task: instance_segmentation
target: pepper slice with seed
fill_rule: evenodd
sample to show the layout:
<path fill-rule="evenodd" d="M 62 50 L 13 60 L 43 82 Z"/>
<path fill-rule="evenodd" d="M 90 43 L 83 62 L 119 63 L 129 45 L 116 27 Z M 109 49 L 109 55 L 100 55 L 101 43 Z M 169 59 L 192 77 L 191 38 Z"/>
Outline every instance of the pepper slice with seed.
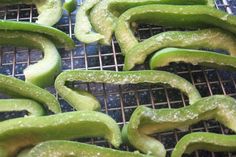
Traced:
<path fill-rule="evenodd" d="M 0 151 L 1 157 L 12 157 L 16 155 L 20 150 L 29 146 L 35 145 L 41 142 L 51 140 L 58 140 L 79 138 L 92 137 L 103 137 L 109 141 L 113 146 L 118 147 L 121 143 L 121 135 L 120 130 L 116 122 L 112 118 L 105 114 L 99 112 L 91 111 L 76 111 L 78 112 L 62 113 L 58 114 L 49 116 L 36 117 L 20 118 L 9 120 L 4 121 L 0 123 Z"/>
<path fill-rule="evenodd" d="M 26 154 L 30 157 L 45 157 L 45 156 L 49 157 L 53 157 L 58 156 L 56 157 L 70 156 L 72 155 L 82 157 L 102 156 L 103 157 L 122 157 L 120 156 L 129 157 L 151 157 L 153 156 L 145 155 L 141 154 L 137 152 L 131 153 L 133 152 L 128 152 L 111 149 L 92 145 L 85 144 L 77 142 L 65 141 L 47 141 L 49 142 L 44 142 L 37 145 L 30 151 Z"/>
<path fill-rule="evenodd" d="M 105 71 L 91 70 L 69 70 L 61 73 L 56 79 L 55 83 L 55 87 L 60 96 L 68 102 L 73 107 L 78 110 L 96 110 L 100 109 L 100 105 L 97 99 L 92 95 L 88 92 L 72 88 L 65 86 L 66 82 L 80 81 L 85 82 L 105 83 L 120 84 L 127 84 L 150 83 L 160 83 L 169 85 L 174 88 L 177 88 L 188 96 L 191 104 L 197 101 L 201 97 L 197 89 L 190 83 L 186 80 L 174 74 L 168 72 L 151 70 L 138 71 L 124 72 Z"/>
<path fill-rule="evenodd" d="M 218 29 L 202 29 L 204 30 L 190 31 L 174 31 L 164 32 L 154 36 L 141 42 L 137 44 L 131 48 L 123 51 L 123 53 L 125 56 L 125 61 L 124 70 L 128 70 L 132 69 L 135 65 L 136 64 L 143 64 L 147 56 L 157 51 L 167 47 L 173 47 L 197 49 L 203 49 L 205 48 L 215 50 L 215 49 L 220 50 L 224 50 L 228 52 L 232 56 L 236 56 L 236 50 L 235 43 L 236 45 L 236 40 L 235 36 L 225 31 Z"/>
<path fill-rule="evenodd" d="M 115 34 L 121 48 L 124 53 L 129 53 L 129 59 L 134 58 L 131 60 L 126 60 L 124 68 L 125 70 L 129 70 L 133 68 L 135 64 L 139 64 L 143 63 L 143 61 L 147 54 L 140 55 L 140 49 L 139 51 L 139 55 L 130 57 L 135 54 L 133 48 L 139 45 L 138 41 L 133 34 L 130 27 L 130 23 L 136 22 L 141 23 L 155 24 L 163 26 L 168 26 L 176 28 L 205 28 L 218 27 L 222 29 L 230 32 L 236 35 L 236 16 L 230 15 L 222 11 L 216 9 L 201 5 L 195 6 L 184 6 L 162 5 L 147 5 L 143 6 L 137 7 L 130 9 L 120 16 L 116 29 Z M 179 34 L 178 40 L 176 35 L 165 36 L 164 40 L 158 39 L 161 40 L 156 42 L 160 44 L 158 45 L 165 47 L 166 40 L 170 40 L 174 42 L 173 46 L 179 44 L 181 47 L 182 41 L 189 41 L 180 35 Z M 143 42 L 147 43 L 140 48 L 142 49 L 146 47 L 150 49 L 158 47 L 153 44 L 154 36 L 151 41 Z M 192 39 L 188 47 L 190 47 L 194 41 L 193 47 L 196 47 L 198 40 L 194 40 L 194 38 L 189 38 Z M 202 47 L 206 47 L 210 44 L 202 45 L 199 44 Z M 214 45 L 217 45 L 213 43 L 218 41 L 217 40 L 211 40 Z M 149 54 L 153 52 L 148 51 Z M 151 45 L 145 45 L 149 43 Z M 166 46 L 172 46 L 171 44 Z M 225 45 L 221 43 L 220 45 Z M 133 51 L 129 52 L 126 51 Z"/>
<path fill-rule="evenodd" d="M 103 44 L 108 45 L 111 43 L 112 35 L 116 26 L 117 22 L 119 16 L 127 10 L 134 7 L 146 5 L 151 4 L 163 4 L 184 5 L 205 5 L 214 6 L 214 4 L 212 0 L 174 0 L 176 1 L 170 0 L 103 0 L 98 3 L 98 4 L 93 7 L 90 13 L 90 20 L 92 25 L 97 33 L 101 36 L 103 36 L 104 37 L 100 39 L 100 43 Z"/>
<path fill-rule="evenodd" d="M 234 118 L 236 115 L 236 100 L 230 97 L 221 95 L 216 95 L 201 99 L 192 105 L 177 109 L 159 109 L 157 110 L 141 106 L 136 109 L 132 115 L 129 123 L 127 127 L 127 131 L 122 132 L 128 134 L 124 135 L 133 146 L 142 152 L 160 157 L 165 157 L 166 152 L 164 147 L 159 141 L 152 137 L 148 136 L 149 135 L 160 132 L 169 131 L 175 129 L 180 129 L 189 127 L 191 125 L 203 120 L 215 119 L 227 127 L 236 132 L 236 119 Z"/>

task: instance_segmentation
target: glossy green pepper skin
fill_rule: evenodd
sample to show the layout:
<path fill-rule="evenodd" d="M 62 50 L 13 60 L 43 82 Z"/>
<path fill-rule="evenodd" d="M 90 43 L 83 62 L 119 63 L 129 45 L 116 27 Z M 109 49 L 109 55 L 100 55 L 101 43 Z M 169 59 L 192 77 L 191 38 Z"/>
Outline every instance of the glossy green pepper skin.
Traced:
<path fill-rule="evenodd" d="M 191 104 L 196 102 L 201 97 L 197 89 L 190 83 L 186 80 L 174 74 L 168 72 L 151 70 L 138 71 L 124 72 L 105 71 L 93 70 L 69 70 L 61 73 L 56 79 L 55 83 L 55 87 L 60 96 L 68 102 L 73 107 L 78 110 L 96 110 L 100 109 L 100 105 L 97 99 L 89 93 L 85 91 L 78 90 L 69 88 L 70 87 L 65 86 L 66 81 L 67 82 L 79 81 L 86 82 L 107 83 L 118 84 L 127 84 L 150 83 L 160 83 L 169 85 L 174 88 L 177 88 L 188 96 Z"/>
<path fill-rule="evenodd" d="M 211 133 L 199 132 L 197 133 L 193 133 L 186 135 L 178 142 L 173 151 L 171 155 L 171 157 L 182 157 L 183 154 L 190 154 L 194 151 L 199 150 L 205 150 L 213 152 L 235 152 L 236 150 L 236 142 L 235 144 L 236 135 L 226 135 Z"/>
<path fill-rule="evenodd" d="M 214 6 L 214 4 L 212 0 L 102 0 L 93 8 L 92 9 L 90 13 L 90 17 L 91 23 L 96 31 L 97 32 L 105 38 L 101 39 L 100 42 L 102 44 L 109 45 L 111 41 L 113 33 L 117 23 L 118 17 L 127 10 L 134 7 L 146 5 L 151 4 L 163 4 L 184 5 L 205 5 Z"/>
<path fill-rule="evenodd" d="M 5 45 L 18 46 L 32 48 L 41 49 L 44 53 L 44 58 L 37 63 L 26 68 L 24 71 L 26 82 L 29 82 L 41 87 L 46 87 L 52 85 L 56 76 L 60 73 L 61 69 L 61 58 L 55 46 L 62 48 L 71 49 L 74 47 L 74 43 L 72 39 L 64 33 L 54 28 L 31 23 L 23 22 L 8 21 L 0 20 L 0 32 L 1 34 L 0 45 Z"/>
<path fill-rule="evenodd" d="M 19 118 L 11 120 L 7 120 L 0 123 L 0 151 L 1 157 L 12 157 L 16 155 L 20 150 L 29 146 L 35 145 L 41 142 L 51 140 L 57 140 L 70 139 L 90 137 L 103 137 L 109 141 L 113 146 L 118 147 L 121 143 L 121 137 L 120 130 L 116 122 L 110 117 L 105 114 L 99 112 L 91 111 L 78 111 L 76 112 L 64 113 L 48 116 L 37 117 Z"/>
<path fill-rule="evenodd" d="M 45 87 L 49 86 L 53 84 L 56 76 L 60 73 L 61 69 L 61 58 L 54 44 L 44 36 L 40 34 L 28 32 L 20 31 L 0 31 L 0 45 L 7 45 L 16 46 L 39 49 L 43 51 L 44 55 L 43 59 L 39 61 L 39 62 L 29 66 L 24 70 L 24 73 L 26 81 L 34 84 L 40 87 Z M 23 40 L 24 42 L 21 41 Z"/>
<path fill-rule="evenodd" d="M 0 112 L 20 111 L 27 111 L 29 117 L 30 116 L 42 116 L 46 114 L 46 113 L 43 107 L 38 103 L 32 100 L 28 99 L 0 99 Z"/>
<path fill-rule="evenodd" d="M 5 31 L 23 31 L 27 32 L 36 33 L 43 35 L 45 35 L 45 37 L 49 39 L 59 48 L 64 48 L 68 50 L 72 49 L 75 45 L 74 42 L 68 35 L 61 31 L 55 28 L 41 25 L 33 23 L 25 22 L 20 22 L 5 20 L 0 20 L 0 30 Z"/>
<path fill-rule="evenodd" d="M 167 131 L 180 128 L 185 128 L 202 120 L 215 119 L 227 127 L 236 132 L 236 119 L 234 118 L 236 115 L 236 100 L 232 98 L 227 96 L 216 95 L 201 99 L 192 105 L 177 109 L 160 109 L 156 110 L 141 106 L 136 109 L 132 115 L 129 123 L 127 129 L 127 137 L 129 141 L 134 147 L 143 152 L 149 154 L 159 157 L 165 157 L 165 149 L 163 145 L 153 137 L 147 136 L 155 133 Z"/>
<path fill-rule="evenodd" d="M 198 50 L 185 49 L 171 48 L 167 48 L 160 51 L 159 51 L 151 58 L 150 63 L 150 68 L 153 69 L 169 65 L 172 62 L 181 62 L 190 63 L 194 65 L 200 65 L 227 70 L 235 70 L 236 68 L 236 57 L 232 57 L 228 55 L 221 54 L 214 52 Z"/>
<path fill-rule="evenodd" d="M 106 157 L 122 157 L 120 156 L 129 157 L 151 157 L 153 156 L 145 155 L 141 154 L 137 152 L 133 153 L 134 152 L 129 152 L 121 151 L 113 149 L 96 146 L 77 142 L 65 141 L 47 141 L 49 142 L 44 142 L 37 145 L 30 151 L 29 151 L 27 156 L 25 157 L 59 157 L 72 156 L 70 155 L 81 157 L 93 157 L 97 156 Z"/>
<path fill-rule="evenodd" d="M 164 32 L 156 35 L 137 44 L 136 44 L 132 47 L 128 47 L 123 49 L 123 54 L 125 55 L 125 59 L 124 70 L 129 70 L 133 68 L 136 64 L 140 64 L 144 63 L 144 62 L 148 55 L 149 55 L 155 52 L 164 48 L 171 47 L 187 48 L 196 49 L 203 49 L 205 48 L 215 50 L 215 49 L 219 49 L 227 51 L 232 56 L 236 56 L 236 40 L 235 36 L 226 31 L 224 31 L 220 29 L 214 29 L 206 29 L 194 31 L 174 31 Z"/>
<path fill-rule="evenodd" d="M 130 9 L 120 16 L 115 32 L 116 38 L 125 54 L 127 53 L 131 54 L 136 51 L 131 49 L 138 49 L 138 47 L 134 48 L 136 46 L 139 44 L 132 31 L 131 32 L 130 24 L 134 22 L 142 23 L 155 24 L 162 26 L 168 26 L 176 28 L 205 28 L 218 27 L 234 34 L 236 34 L 236 17 L 219 10 L 205 6 L 197 5 L 199 6 L 183 6 L 161 5 L 147 5 L 143 6 L 137 7 Z M 145 41 L 145 46 L 143 42 L 141 48 L 142 49 L 146 46 L 148 47 L 145 49 L 150 49 L 149 54 L 154 52 L 150 52 L 152 48 L 156 51 L 158 47 L 166 48 L 166 40 L 170 39 L 173 42 L 168 45 L 168 48 L 172 43 L 173 47 L 179 42 L 181 48 L 181 41 L 185 40 L 187 39 L 178 37 L 177 41 L 174 35 L 161 38 L 161 34 L 159 38 L 160 41 L 157 47 L 153 44 L 155 41 L 155 37 L 152 37 L 152 40 Z M 127 59 L 126 63 L 125 68 L 123 69 L 128 70 L 132 69 L 134 65 L 142 63 L 144 59 L 147 54 L 144 54 L 142 58 L 136 60 L 136 55 L 128 58 L 135 58 L 134 61 L 129 62 Z M 196 43 L 191 47 L 196 47 L 197 41 L 193 41 Z M 192 44 L 188 44 L 189 48 Z M 203 47 L 208 45 L 200 45 Z M 140 49 L 138 56 L 140 55 Z M 126 51 L 133 51 L 129 52 Z M 158 41 L 155 42 L 158 43 Z"/>
<path fill-rule="evenodd" d="M 35 4 L 36 7 L 39 14 L 38 19 L 36 22 L 36 23 L 49 26 L 52 26 L 57 23 L 60 19 L 62 15 L 62 0 L 1 0 L 0 2 L 0 6 L 10 5 L 19 4 Z"/>
<path fill-rule="evenodd" d="M 50 110 L 55 113 L 57 113 L 61 112 L 60 104 L 59 103 L 55 97 L 55 96 L 48 92 L 48 91 L 41 88 L 37 86 L 12 77 L 0 74 L 0 91 L 5 93 L 11 96 L 16 97 L 20 97 L 24 98 L 31 99 L 39 103 L 44 105 Z"/>

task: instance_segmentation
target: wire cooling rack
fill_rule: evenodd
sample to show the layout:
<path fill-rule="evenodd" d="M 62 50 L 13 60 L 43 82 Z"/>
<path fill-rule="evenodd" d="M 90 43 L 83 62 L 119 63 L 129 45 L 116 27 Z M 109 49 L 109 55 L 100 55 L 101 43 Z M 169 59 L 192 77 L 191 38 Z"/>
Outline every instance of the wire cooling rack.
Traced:
<path fill-rule="evenodd" d="M 102 105 L 102 112 L 103 112 L 113 117 L 121 127 L 128 121 L 135 108 L 140 105 L 145 105 L 149 107 L 158 109 L 163 108 L 177 108 L 182 107 L 188 104 L 187 98 L 177 90 L 164 86 L 153 84 L 125 85 L 119 85 L 87 83 L 80 84 L 79 87 L 91 92 L 98 98 Z M 86 45 L 75 39 L 73 30 L 75 22 L 75 13 L 69 15 L 65 12 L 62 19 L 56 27 L 65 32 L 76 41 L 76 48 L 71 51 L 59 50 L 61 54 L 63 62 L 63 70 L 72 69 L 81 69 L 92 70 L 90 69 L 121 71 L 124 59 L 114 37 L 111 46 L 103 46 L 96 44 Z M 231 96 L 236 98 L 236 73 L 232 72 L 221 71 L 200 66 L 194 66 L 187 64 L 174 64 L 163 69 L 167 71 L 172 72 L 181 76 L 193 83 L 199 90 L 202 96 L 207 96 L 217 94 L 222 94 Z M 40 51 L 23 48 L 9 47 L 0 47 L 0 73 L 13 76 L 24 80 L 23 70 L 29 65 L 33 64 L 42 58 L 42 54 Z M 214 120 L 204 121 L 190 127 L 189 130 L 177 130 L 156 134 L 155 137 L 161 141 L 166 147 L 169 156 L 175 145 L 178 140 L 185 135 L 191 132 L 203 131 L 204 132 L 213 132 L 223 134 L 232 134 L 232 132 Z M 0 9 L 0 19 L 19 21 L 35 22 L 37 15 L 37 11 L 34 6 L 26 5 L 13 5 L 15 6 L 5 7 Z M 137 31 L 138 38 L 142 40 L 166 30 L 164 28 L 155 26 L 146 25 L 140 27 Z M 216 7 L 231 14 L 236 14 L 236 0 L 216 0 Z M 214 153 L 202 151 L 197 151 L 190 156 L 196 157 L 236 157 L 236 154 L 228 153 Z M 57 95 L 54 88 L 50 87 L 48 90 L 57 96 L 64 112 L 73 110 L 68 104 Z M 82 141 L 109 147 L 110 145 L 102 139 L 97 138 L 95 139 L 86 139 Z M 16 113 L 5 113 L 0 115 L 1 119 L 8 119 L 16 116 Z M 133 151 L 132 148 L 123 145 L 120 149 Z M 145 64 L 138 67 L 137 69 L 148 69 L 148 65 Z M 79 1 L 79 6 L 83 2 Z M 1 98 L 6 96 L 1 96 Z"/>

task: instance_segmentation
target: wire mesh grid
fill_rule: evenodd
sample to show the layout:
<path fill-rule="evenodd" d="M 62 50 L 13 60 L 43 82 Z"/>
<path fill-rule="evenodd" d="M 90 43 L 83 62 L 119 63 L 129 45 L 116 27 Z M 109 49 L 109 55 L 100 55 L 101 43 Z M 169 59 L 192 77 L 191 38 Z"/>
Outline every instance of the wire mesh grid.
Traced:
<path fill-rule="evenodd" d="M 163 108 L 178 108 L 188 105 L 188 99 L 181 93 L 178 90 L 165 86 L 153 84 L 126 85 L 99 84 L 97 83 L 75 83 L 73 84 L 94 94 L 99 100 L 102 106 L 102 111 L 114 118 L 121 127 L 128 121 L 132 113 L 137 106 L 142 105 L 158 109 Z M 94 44 L 86 45 L 75 39 L 73 30 L 75 22 L 75 12 L 70 15 L 64 13 L 63 17 L 55 27 L 67 33 L 76 43 L 76 48 L 71 51 L 59 50 L 62 57 L 63 70 L 72 69 L 81 69 L 92 70 L 90 69 L 121 71 L 124 59 L 114 37 L 111 46 L 102 46 L 98 44 Z M 162 69 L 180 75 L 194 84 L 199 90 L 202 96 L 207 96 L 217 94 L 222 94 L 231 96 L 236 98 L 236 73 L 217 70 L 199 66 L 195 66 L 187 64 L 173 64 Z M 42 58 L 42 53 L 37 50 L 33 50 L 25 48 L 2 46 L 0 49 L 0 73 L 13 76 L 20 79 L 24 79 L 23 71 L 28 65 L 33 64 Z M 168 152 L 166 156 L 169 156 L 175 145 L 180 138 L 189 133 L 198 131 L 209 132 L 213 132 L 223 134 L 233 134 L 231 131 L 212 119 L 208 121 L 204 121 L 192 126 L 187 130 L 176 130 L 168 132 L 160 133 L 153 135 L 164 144 Z M 22 21 L 35 22 L 37 15 L 37 11 L 35 7 L 30 5 L 16 5 L 7 7 L 0 8 L 0 19 Z M 161 32 L 165 31 L 165 28 L 147 25 L 141 25 L 136 32 L 139 39 L 142 40 Z M 236 14 L 236 0 L 216 0 L 216 7 L 231 14 Z M 202 151 L 198 151 L 189 156 L 204 157 L 232 157 L 236 155 L 232 153 L 214 153 Z M 48 88 L 48 90 L 57 96 L 64 112 L 73 110 L 65 101 L 58 96 L 53 87 Z M 83 142 L 86 142 L 109 147 L 111 146 L 102 139 L 97 138 L 95 139 L 84 139 Z M 15 113 L 5 113 L 0 116 L 3 120 L 17 116 Z M 133 151 L 133 148 L 124 145 L 119 149 L 129 150 Z M 144 64 L 135 69 L 148 69 L 148 65 Z M 79 1 L 80 6 L 83 1 Z"/>

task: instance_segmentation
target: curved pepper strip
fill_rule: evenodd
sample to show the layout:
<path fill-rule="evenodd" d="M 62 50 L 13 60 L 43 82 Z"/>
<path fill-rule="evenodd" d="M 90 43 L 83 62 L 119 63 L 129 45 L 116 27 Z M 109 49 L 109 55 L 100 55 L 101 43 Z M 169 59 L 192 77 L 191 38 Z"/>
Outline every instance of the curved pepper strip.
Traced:
<path fill-rule="evenodd" d="M 42 50 L 44 53 L 44 58 L 37 63 L 29 66 L 24 71 L 26 82 L 29 82 L 41 87 L 46 87 L 53 84 L 54 82 L 55 76 L 56 76 L 60 73 L 61 69 L 61 58 L 56 48 L 52 42 L 43 36 L 39 34 L 21 31 L 9 31 L 5 32 L 0 30 L 0 45 L 8 45 L 21 46 L 31 48 L 36 48 Z M 23 40 L 24 42 L 21 41 Z"/>
<path fill-rule="evenodd" d="M 177 109 L 159 109 L 157 110 L 141 106 L 136 109 L 132 115 L 129 123 L 127 129 L 127 137 L 130 143 L 136 148 L 145 153 L 157 156 L 158 157 L 165 157 L 166 152 L 164 146 L 158 141 L 154 138 L 148 136 L 148 135 L 180 128 L 184 128 L 203 120 L 215 119 L 226 126 L 236 132 L 236 119 L 234 118 L 236 115 L 236 100 L 230 97 L 226 96 L 217 95 L 215 96 L 207 97 L 201 99 L 192 105 L 185 107 Z"/>
<path fill-rule="evenodd" d="M 38 103 L 43 104 L 50 110 L 55 113 L 57 113 L 61 112 L 60 104 L 54 96 L 46 90 L 43 89 L 30 83 L 25 82 L 21 80 L 15 78 L 0 74 L 0 91 L 12 96 L 17 97 L 19 97 L 28 98 L 38 102 Z"/>
<path fill-rule="evenodd" d="M 215 0 L 179 0 L 174 1 L 168 0 L 162 1 L 164 0 L 141 0 L 137 1 L 133 0 L 109 0 L 109 3 L 107 8 L 106 6 L 106 10 L 110 11 L 113 14 L 117 16 L 119 16 L 123 13 L 129 9 L 133 8 L 134 7 L 146 5 L 153 4 L 158 4 L 183 5 L 206 5 L 210 7 L 215 7 Z"/>
<path fill-rule="evenodd" d="M 214 4 L 212 0 L 174 0 L 176 1 L 170 0 L 104 0 L 99 3 L 91 10 L 90 15 L 90 19 L 91 23 L 96 31 L 105 38 L 100 40 L 101 45 L 102 44 L 109 45 L 111 41 L 112 35 L 116 26 L 116 25 L 118 18 L 122 13 L 131 8 L 144 5 L 153 4 L 163 4 L 184 5 L 205 5 L 214 6 Z M 91 33 L 91 28 L 90 31 Z"/>
<path fill-rule="evenodd" d="M 89 43 L 95 42 L 100 40 L 104 38 L 104 36 L 99 34 L 92 31 L 92 26 L 89 20 L 89 19 L 88 15 L 90 11 L 96 4 L 100 2 L 100 0 L 86 0 L 81 6 L 78 11 L 76 15 L 76 20 L 74 32 L 75 32 L 75 35 L 78 40 L 88 44 Z"/>
<path fill-rule="evenodd" d="M 55 83 L 55 87 L 60 96 L 68 102 L 73 107 L 78 110 L 95 110 L 100 109 L 100 105 L 96 98 L 86 91 L 76 90 L 69 88 L 64 84 L 67 82 L 78 81 L 87 82 L 104 83 L 123 84 L 127 84 L 150 83 L 158 83 L 167 84 L 174 88 L 178 89 L 187 95 L 191 104 L 194 103 L 201 98 L 201 97 L 197 89 L 190 83 L 186 80 L 182 78 L 177 75 L 162 71 L 155 71 L 148 70 L 142 71 L 120 72 L 109 71 L 87 70 L 68 70 L 70 71 L 65 71 L 60 74 L 56 79 Z"/>
<path fill-rule="evenodd" d="M 120 130 L 116 122 L 112 118 L 105 114 L 99 112 L 91 111 L 78 111 L 76 112 L 64 113 L 48 116 L 37 117 L 19 118 L 11 120 L 7 120 L 0 123 L 0 151 L 1 157 L 12 157 L 16 155 L 20 150 L 29 146 L 35 145 L 41 142 L 49 140 L 56 140 L 69 139 L 89 137 L 103 137 L 109 141 L 113 146 L 118 147 L 121 143 L 121 137 Z"/>
<path fill-rule="evenodd" d="M 46 113 L 44 109 L 41 105 L 34 101 L 29 99 L 0 99 L 0 112 L 4 112 L 17 111 L 27 111 L 28 115 L 31 116 L 41 116 L 46 114 L 44 113 Z"/>
<path fill-rule="evenodd" d="M 235 139 L 236 141 L 236 135 L 224 135 L 212 133 L 206 133 L 200 132 L 202 133 L 192 133 L 185 136 L 178 142 L 173 151 L 171 155 L 171 157 L 182 157 L 182 155 L 186 153 L 189 154 L 190 154 L 196 150 L 202 149 L 200 150 L 205 150 L 213 152 L 235 152 L 236 150 L 236 144 Z"/>
<path fill-rule="evenodd" d="M 129 157 L 152 157 L 148 155 L 144 155 L 137 152 L 137 153 L 122 151 L 92 145 L 80 143 L 79 142 L 63 141 L 47 141 L 49 142 L 44 142 L 37 145 L 26 155 L 29 157 L 46 157 L 44 156 L 51 157 L 59 157 L 72 156 L 70 155 L 81 157 L 93 157 L 97 156 L 108 157 L 122 157 L 120 156 Z"/>
<path fill-rule="evenodd" d="M 69 50 L 70 49 L 74 48 L 75 45 L 74 42 L 68 35 L 61 31 L 55 28 L 41 25 L 33 23 L 25 22 L 20 22 L 4 20 L 0 20 L 0 30 L 5 31 L 22 31 L 36 33 L 43 35 L 49 39 L 59 48 L 65 48 Z"/>
<path fill-rule="evenodd" d="M 181 5 L 158 5 L 152 4 L 154 5 L 146 5 L 133 8 L 128 10 L 120 16 L 117 25 L 115 32 L 116 33 L 116 37 L 119 43 L 123 50 L 128 50 L 138 43 L 138 41 L 135 37 L 130 27 L 130 23 L 136 22 L 141 23 L 155 24 L 161 26 L 165 26 L 177 28 L 199 28 L 214 27 L 218 27 L 228 31 L 236 35 L 236 16 L 229 14 L 219 10 L 202 5 L 196 5 L 198 6 L 192 5 L 187 6 Z"/>
<path fill-rule="evenodd" d="M 215 26 L 213 27 L 219 27 L 235 34 L 236 34 L 236 16 L 230 15 L 224 12 L 209 7 L 203 6 L 197 5 L 199 6 L 183 6 L 161 5 L 146 5 L 130 9 L 120 16 L 115 32 L 118 41 L 122 50 L 125 54 L 132 49 L 139 44 L 138 41 L 133 34 L 130 27 L 130 23 L 134 22 L 143 23 L 157 24 L 163 26 L 169 26 L 177 28 L 203 28 Z M 125 69 L 130 69 L 136 64 L 131 62 L 129 66 Z M 153 45 L 148 45 L 147 49 L 151 47 L 151 46 L 156 47 Z M 135 63 L 141 63 L 141 59 Z M 169 40 L 174 37 L 170 36 Z M 166 40 L 168 39 L 168 35 L 165 39 Z M 148 43 L 151 44 L 150 40 Z M 179 40 L 175 41 L 178 42 Z M 125 62 L 128 63 L 128 61 Z"/>
<path fill-rule="evenodd" d="M 49 26 L 53 26 L 55 24 L 59 21 L 61 17 L 63 12 L 62 7 L 62 0 L 1 0 L 0 2 L 0 6 L 5 5 L 22 4 L 35 4 L 36 7 L 39 14 L 38 19 L 36 22 L 36 23 Z"/>
<path fill-rule="evenodd" d="M 172 47 L 193 48 L 200 49 L 204 48 L 211 49 L 217 49 L 226 50 L 232 56 L 236 56 L 236 50 L 235 43 L 236 45 L 236 40 L 235 36 L 227 32 L 220 29 L 202 29 L 204 30 L 191 31 L 185 32 L 187 31 L 174 31 L 164 32 L 154 36 L 141 42 L 137 44 L 127 51 L 123 49 L 123 54 L 125 55 L 125 59 L 124 70 L 129 70 L 133 68 L 136 64 L 141 64 L 145 62 L 146 57 L 154 52 L 162 49 L 168 47 Z"/>
<path fill-rule="evenodd" d="M 150 68 L 153 69 L 158 68 L 156 67 L 161 67 L 169 65 L 172 62 L 181 62 L 190 63 L 194 65 L 201 65 L 216 68 L 228 70 L 235 70 L 236 68 L 236 57 L 232 57 L 228 55 L 221 54 L 214 52 L 198 50 L 183 49 L 173 48 L 167 48 L 160 51 L 159 51 L 151 58 L 150 63 Z"/>

